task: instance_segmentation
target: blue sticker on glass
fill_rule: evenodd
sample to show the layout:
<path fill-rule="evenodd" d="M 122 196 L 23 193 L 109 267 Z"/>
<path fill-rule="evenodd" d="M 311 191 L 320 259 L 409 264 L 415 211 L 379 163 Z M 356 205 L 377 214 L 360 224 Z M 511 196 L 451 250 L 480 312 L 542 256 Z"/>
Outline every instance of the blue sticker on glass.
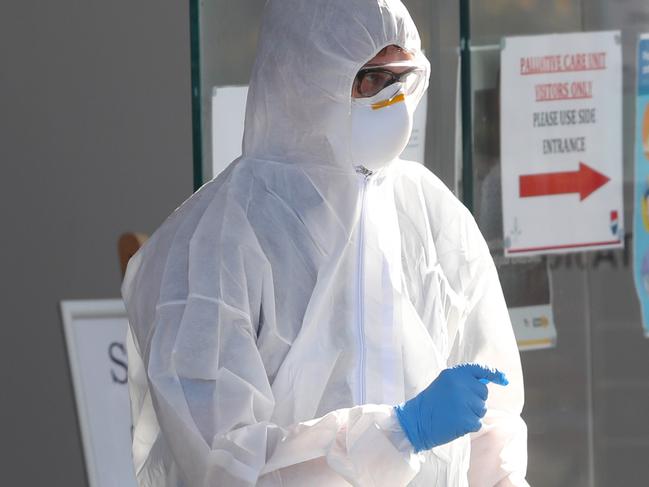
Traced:
<path fill-rule="evenodd" d="M 644 38 L 639 41 L 638 56 L 638 96 L 644 96 L 649 95 L 649 38 Z"/>
<path fill-rule="evenodd" d="M 638 44 L 638 74 L 636 106 L 636 126 L 634 214 L 634 280 L 641 307 L 643 324 L 646 336 L 649 337 L 649 35 L 642 35 Z"/>

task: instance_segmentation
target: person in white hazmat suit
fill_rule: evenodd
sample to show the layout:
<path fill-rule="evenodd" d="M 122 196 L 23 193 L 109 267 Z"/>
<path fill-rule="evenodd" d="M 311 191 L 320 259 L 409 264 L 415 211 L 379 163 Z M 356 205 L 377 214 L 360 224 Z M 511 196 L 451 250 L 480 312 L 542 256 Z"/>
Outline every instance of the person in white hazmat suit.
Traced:
<path fill-rule="evenodd" d="M 427 86 L 430 67 L 421 51 L 418 31 L 400 0 L 270 0 L 267 4 L 249 91 L 242 156 L 179 207 L 130 261 L 122 289 L 129 317 L 129 376 L 134 427 L 133 450 L 138 485 L 150 487 L 265 486 L 526 486 L 526 427 L 521 418 L 523 387 L 520 359 L 494 264 L 471 215 L 444 185 L 422 165 L 397 159 L 410 135 L 413 113 Z"/>

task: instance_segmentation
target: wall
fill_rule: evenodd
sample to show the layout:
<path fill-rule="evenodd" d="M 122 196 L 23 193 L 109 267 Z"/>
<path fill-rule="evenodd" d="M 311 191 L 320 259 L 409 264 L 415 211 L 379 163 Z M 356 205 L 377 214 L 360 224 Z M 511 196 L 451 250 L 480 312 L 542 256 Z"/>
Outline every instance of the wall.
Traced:
<path fill-rule="evenodd" d="M 1 242 L 0 246 L 2 323 L 0 327 L 1 367 L 0 432 L 1 484 L 15 486 L 86 486 L 78 429 L 58 304 L 63 299 L 118 298 L 120 278 L 116 244 L 121 232 L 135 230 L 150 233 L 192 190 L 191 99 L 188 2 L 143 0 L 137 2 L 60 0 L 56 2 L 0 2 L 0 201 Z"/>

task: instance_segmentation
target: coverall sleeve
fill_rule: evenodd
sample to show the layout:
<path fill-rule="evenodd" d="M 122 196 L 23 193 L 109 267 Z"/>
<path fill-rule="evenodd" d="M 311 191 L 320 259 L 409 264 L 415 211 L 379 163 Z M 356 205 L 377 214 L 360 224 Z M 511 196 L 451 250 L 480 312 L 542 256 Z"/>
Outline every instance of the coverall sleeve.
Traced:
<path fill-rule="evenodd" d="M 418 472 L 419 460 L 397 422 L 391 405 L 367 405 L 334 411 L 319 418 L 284 427 L 272 423 L 275 400 L 256 342 L 256 333 L 247 311 L 233 307 L 224 300 L 189 294 L 187 299 L 157 304 L 154 324 L 146 341 L 137 344 L 137 333 L 131 329 L 134 345 L 129 347 L 134 405 L 147 403 L 144 398 L 150 395 L 150 411 L 134 411 L 135 426 L 134 445 L 151 444 L 147 439 L 157 436 L 151 429 L 157 428 L 185 485 L 194 487 L 270 485 L 320 486 L 353 485 L 391 486 L 406 485 Z M 156 450 L 150 447 L 135 457 L 137 476 Z M 141 481 L 141 485 L 161 485 L 157 483 Z"/>
<path fill-rule="evenodd" d="M 467 213 L 462 245 L 464 265 L 458 267 L 460 271 L 459 279 L 462 285 L 466 302 L 463 324 L 459 329 L 450 355 L 450 365 L 462 363 L 478 363 L 493 367 L 505 372 L 510 383 L 507 387 L 489 384 L 488 410 L 481 430 L 472 435 L 469 477 L 469 484 L 473 487 L 487 487 L 528 486 L 525 479 L 527 464 L 527 428 L 521 416 L 524 399 L 523 378 L 519 354 L 496 268 L 487 246 L 473 218 Z"/>

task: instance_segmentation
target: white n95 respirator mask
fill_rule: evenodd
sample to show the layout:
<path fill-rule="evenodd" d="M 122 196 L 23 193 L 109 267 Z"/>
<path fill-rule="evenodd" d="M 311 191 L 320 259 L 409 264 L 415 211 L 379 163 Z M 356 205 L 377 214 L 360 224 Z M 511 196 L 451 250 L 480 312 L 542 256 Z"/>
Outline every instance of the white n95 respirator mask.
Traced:
<path fill-rule="evenodd" d="M 392 84 L 371 98 L 352 98 L 351 109 L 351 143 L 352 161 L 354 165 L 361 165 L 373 171 L 377 170 L 386 165 L 400 155 L 408 143 L 412 131 L 414 107 L 410 106 L 412 104 L 398 84 Z"/>

